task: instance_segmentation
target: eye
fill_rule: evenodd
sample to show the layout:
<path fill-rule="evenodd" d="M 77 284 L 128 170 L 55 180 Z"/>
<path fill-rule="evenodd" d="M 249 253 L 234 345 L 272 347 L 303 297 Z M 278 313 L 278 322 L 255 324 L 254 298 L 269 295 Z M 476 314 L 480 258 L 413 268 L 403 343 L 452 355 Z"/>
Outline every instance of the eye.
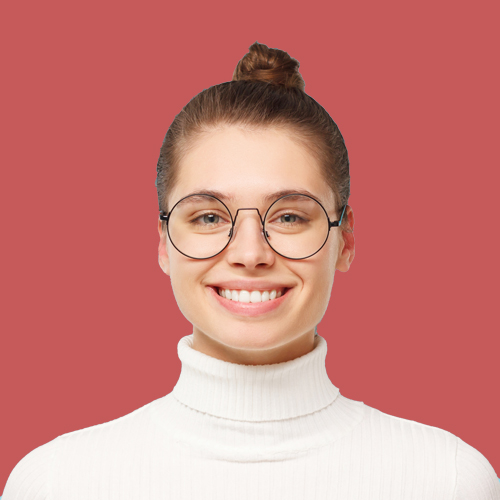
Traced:
<path fill-rule="evenodd" d="M 278 216 L 274 218 L 272 222 L 277 222 L 275 223 L 286 225 L 299 225 L 307 221 L 303 218 L 293 213 L 287 213 Z"/>
<path fill-rule="evenodd" d="M 201 215 L 191 220 L 190 223 L 194 225 L 200 225 L 202 226 L 219 224 L 225 222 L 225 219 L 220 215 L 212 212 L 208 212 Z"/>
<path fill-rule="evenodd" d="M 220 217 L 216 214 L 206 214 L 202 216 L 201 217 L 204 223 L 211 224 L 219 222 Z"/>
<path fill-rule="evenodd" d="M 298 217 L 299 216 L 297 216 L 293 214 L 286 214 L 281 216 L 280 215 L 281 222 L 290 223 L 294 223 Z"/>

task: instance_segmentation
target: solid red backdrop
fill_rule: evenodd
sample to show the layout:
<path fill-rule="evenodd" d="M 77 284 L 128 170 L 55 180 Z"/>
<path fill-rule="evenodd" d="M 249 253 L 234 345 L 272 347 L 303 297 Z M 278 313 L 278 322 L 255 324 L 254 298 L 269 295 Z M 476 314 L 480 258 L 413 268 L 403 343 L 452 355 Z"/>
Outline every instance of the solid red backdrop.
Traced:
<path fill-rule="evenodd" d="M 350 203 L 355 215 L 356 256 L 348 274 L 337 273 L 329 309 L 317 331 L 328 341 L 327 367 L 330 378 L 343 394 L 390 414 L 446 429 L 478 449 L 500 474 L 500 432 L 498 288 L 499 262 L 498 62 L 498 2 L 480 0 L 472 4 L 451 1 L 307 2 L 238 3 L 225 1 L 194 3 L 148 1 L 18 2 L 4 2 L 0 30 L 2 56 L 1 238 L 1 416 L 0 493 L 14 465 L 27 453 L 59 435 L 117 418 L 171 392 L 180 372 L 176 342 L 192 328 L 178 310 L 169 281 L 157 264 L 156 163 L 163 138 L 175 114 L 196 94 L 207 87 L 230 79 L 235 65 L 255 40 L 285 50 L 300 61 L 307 93 L 324 106 L 339 126 L 350 153 L 352 182 Z"/>

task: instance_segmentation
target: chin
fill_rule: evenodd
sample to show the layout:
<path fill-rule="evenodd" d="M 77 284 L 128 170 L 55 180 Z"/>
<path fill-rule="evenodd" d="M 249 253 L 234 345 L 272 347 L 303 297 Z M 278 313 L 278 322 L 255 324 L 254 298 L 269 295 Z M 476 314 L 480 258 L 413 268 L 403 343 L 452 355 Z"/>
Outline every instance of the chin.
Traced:
<path fill-rule="evenodd" d="M 226 331 L 220 331 L 215 335 L 209 335 L 213 340 L 233 349 L 258 350 L 263 350 L 275 348 L 287 342 L 286 335 L 282 334 L 274 328 L 270 327 L 262 327 L 264 325 L 250 324 L 244 325 L 236 325 Z"/>

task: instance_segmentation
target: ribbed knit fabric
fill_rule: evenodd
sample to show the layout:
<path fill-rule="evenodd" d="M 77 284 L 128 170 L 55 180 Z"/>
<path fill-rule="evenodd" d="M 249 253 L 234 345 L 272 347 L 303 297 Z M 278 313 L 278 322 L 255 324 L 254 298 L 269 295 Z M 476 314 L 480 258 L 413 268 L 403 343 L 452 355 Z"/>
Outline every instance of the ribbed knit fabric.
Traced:
<path fill-rule="evenodd" d="M 445 430 L 385 414 L 360 402 L 343 397 L 329 379 L 325 367 L 327 345 L 324 337 L 316 336 L 314 351 L 288 362 L 258 366 L 232 364 L 211 357 L 192 349 L 193 335 L 179 339 L 178 354 L 183 366 L 178 382 L 171 393 L 115 420 L 62 435 L 30 452 L 15 467 L 9 477 L 2 500 L 251 500 L 425 500 L 500 500 L 500 484 L 491 465 L 480 452 Z"/>

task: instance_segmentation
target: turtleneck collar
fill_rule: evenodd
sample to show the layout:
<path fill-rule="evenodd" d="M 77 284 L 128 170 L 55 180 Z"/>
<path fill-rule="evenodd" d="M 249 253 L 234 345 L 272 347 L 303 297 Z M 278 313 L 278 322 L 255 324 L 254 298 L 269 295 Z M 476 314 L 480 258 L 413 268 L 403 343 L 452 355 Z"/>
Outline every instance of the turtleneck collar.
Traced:
<path fill-rule="evenodd" d="M 245 365 L 226 362 L 197 351 L 193 349 L 193 334 L 181 338 L 178 344 L 178 355 L 182 364 L 180 377 L 172 392 L 176 399 L 190 408 L 219 417 L 235 420 L 256 422 L 280 420 L 302 416 L 323 409 L 334 401 L 339 393 L 339 389 L 333 385 L 327 375 L 325 363 L 327 344 L 323 337 L 316 335 L 313 350 L 302 356 L 286 362 L 264 365 Z"/>

